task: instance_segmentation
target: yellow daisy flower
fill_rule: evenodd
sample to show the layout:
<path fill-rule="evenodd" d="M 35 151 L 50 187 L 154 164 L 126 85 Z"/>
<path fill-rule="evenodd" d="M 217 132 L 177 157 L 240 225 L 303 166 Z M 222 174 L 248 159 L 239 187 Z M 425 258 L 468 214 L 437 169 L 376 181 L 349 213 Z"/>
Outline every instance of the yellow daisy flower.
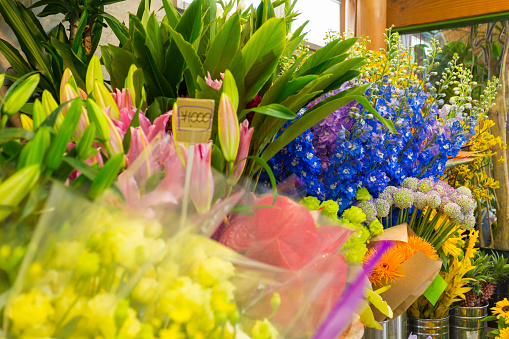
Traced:
<path fill-rule="evenodd" d="M 498 302 L 497 302 L 495 307 L 491 308 L 492 312 L 495 317 L 496 315 L 498 320 L 500 317 L 504 317 L 506 324 L 509 323 L 509 301 L 507 298 L 503 298 L 505 299 Z"/>
<path fill-rule="evenodd" d="M 466 236 L 466 230 L 463 230 L 459 226 L 450 232 L 445 242 L 442 246 L 442 250 L 446 256 L 452 256 L 453 258 L 457 258 L 463 254 L 464 239 Z"/>
<path fill-rule="evenodd" d="M 499 336 L 496 337 L 496 339 L 509 339 L 509 328 L 505 328 L 500 331 Z"/>

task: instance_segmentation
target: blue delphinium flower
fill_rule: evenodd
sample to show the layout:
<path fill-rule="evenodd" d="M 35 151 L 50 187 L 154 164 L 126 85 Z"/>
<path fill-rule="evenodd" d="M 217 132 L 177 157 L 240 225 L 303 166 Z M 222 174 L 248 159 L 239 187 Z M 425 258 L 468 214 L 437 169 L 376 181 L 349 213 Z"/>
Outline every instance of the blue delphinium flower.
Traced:
<path fill-rule="evenodd" d="M 395 81 L 395 77 L 386 75 L 370 84 L 364 95 L 382 117 L 392 121 L 397 133 L 392 133 L 363 106 L 354 101 L 334 112 L 293 141 L 268 162 L 275 173 L 277 180 L 281 181 L 294 174 L 300 177 L 308 186 L 308 194 L 323 199 L 337 201 L 341 211 L 354 204 L 357 190 L 363 186 L 376 198 L 388 186 L 400 186 L 407 177 L 428 178 L 443 175 L 448 157 L 455 157 L 474 132 L 478 117 L 465 114 L 463 109 L 454 103 L 444 105 L 442 96 L 429 81 L 429 69 L 424 68 L 422 79 L 414 76 L 414 82 L 400 78 Z M 359 78 L 344 84 L 338 90 L 330 92 L 310 104 L 306 110 L 328 97 L 355 86 L 369 83 L 363 73 Z M 397 81 L 406 83 L 401 85 Z"/>

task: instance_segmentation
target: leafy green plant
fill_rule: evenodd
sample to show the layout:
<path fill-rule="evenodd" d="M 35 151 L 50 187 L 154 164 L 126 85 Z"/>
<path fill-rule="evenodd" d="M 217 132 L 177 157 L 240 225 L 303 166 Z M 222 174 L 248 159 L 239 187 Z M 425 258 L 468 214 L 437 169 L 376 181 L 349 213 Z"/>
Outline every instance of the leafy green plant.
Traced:
<path fill-rule="evenodd" d="M 31 9 L 45 6 L 37 16 L 44 17 L 59 14 L 65 15 L 63 21 L 68 21 L 70 26 L 68 43 L 76 54 L 83 60 L 84 54 L 86 54 L 86 58 L 90 59 L 98 46 L 105 19 L 107 19 L 114 22 L 115 19 L 109 15 L 104 10 L 105 6 L 124 1 L 125 0 L 92 0 L 88 1 L 78 0 L 39 0 L 30 7 Z M 61 30 L 62 25 L 61 23 L 53 29 Z"/>
<path fill-rule="evenodd" d="M 92 198 L 98 197 L 100 193 L 109 188 L 124 164 L 124 154 L 120 153 L 110 157 L 102 168 L 86 164 L 85 160 L 97 154 L 98 150 L 93 147 L 95 128 L 94 124 L 90 124 L 82 137 L 76 137 L 75 132 L 82 116 L 85 103 L 82 99 L 78 98 L 60 105 L 54 104 L 53 109 L 49 110 L 37 99 L 31 107 L 31 114 L 34 120 L 33 130 L 18 128 L 0 128 L 0 192 L 6 192 L 0 196 L 0 220 L 4 225 L 10 223 L 9 215 L 14 214 L 16 223 L 23 223 L 39 208 L 47 193 L 46 185 L 51 181 L 65 182 L 76 169 L 82 173 L 70 184 L 77 189 L 82 190 Z M 0 120 L 3 126 L 8 117 L 19 110 L 33 94 L 39 80 L 39 74 L 29 73 L 17 80 L 9 89 L 4 99 L 0 98 Z M 68 151 L 69 142 L 77 143 L 75 147 Z M 89 134 L 92 138 L 85 138 Z"/>
<path fill-rule="evenodd" d="M 53 96 L 57 96 L 64 69 L 69 68 L 75 74 L 76 80 L 80 86 L 84 87 L 87 65 L 98 46 L 105 20 L 114 25 L 119 21 L 104 12 L 104 6 L 124 0 L 96 0 L 83 2 L 76 0 L 41 0 L 35 3 L 31 8 L 45 6 L 39 16 L 46 16 L 56 14 L 63 14 L 72 27 L 68 36 L 62 23 L 60 23 L 47 34 L 40 22 L 32 11 L 17 0 L 0 0 L 0 13 L 15 34 L 26 58 L 7 41 L 0 39 L 0 50 L 15 72 L 7 75 L 14 80 L 28 73 L 39 70 L 41 74 L 39 89 L 50 91 Z"/>

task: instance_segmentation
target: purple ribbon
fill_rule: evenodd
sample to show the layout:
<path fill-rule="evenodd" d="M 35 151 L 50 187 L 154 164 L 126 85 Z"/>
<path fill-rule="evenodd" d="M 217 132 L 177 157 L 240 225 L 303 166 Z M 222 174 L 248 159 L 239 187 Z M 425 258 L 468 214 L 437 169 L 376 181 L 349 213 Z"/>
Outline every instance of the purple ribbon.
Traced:
<path fill-rule="evenodd" d="M 376 253 L 366 265 L 364 265 L 364 270 L 361 270 L 355 279 L 343 292 L 341 297 L 335 305 L 324 322 L 323 322 L 314 336 L 313 339 L 327 339 L 336 338 L 346 330 L 352 321 L 352 314 L 357 308 L 364 295 L 365 286 L 363 280 L 366 278 L 364 272 L 371 272 L 384 254 L 392 247 L 392 243 L 389 241 L 384 241 L 379 243 Z"/>

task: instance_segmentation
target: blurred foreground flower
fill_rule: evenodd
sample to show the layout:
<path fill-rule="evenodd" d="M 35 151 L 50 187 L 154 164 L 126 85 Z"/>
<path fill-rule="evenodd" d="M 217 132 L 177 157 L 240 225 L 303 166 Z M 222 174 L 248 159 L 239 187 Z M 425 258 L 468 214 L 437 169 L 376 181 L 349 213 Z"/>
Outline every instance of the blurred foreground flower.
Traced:
<path fill-rule="evenodd" d="M 191 174 L 190 191 L 190 196 L 198 213 L 202 214 L 209 211 L 214 193 L 214 182 L 211 165 L 211 154 L 212 144 L 210 141 L 209 143 L 196 145 L 194 151 L 194 156 Z"/>

